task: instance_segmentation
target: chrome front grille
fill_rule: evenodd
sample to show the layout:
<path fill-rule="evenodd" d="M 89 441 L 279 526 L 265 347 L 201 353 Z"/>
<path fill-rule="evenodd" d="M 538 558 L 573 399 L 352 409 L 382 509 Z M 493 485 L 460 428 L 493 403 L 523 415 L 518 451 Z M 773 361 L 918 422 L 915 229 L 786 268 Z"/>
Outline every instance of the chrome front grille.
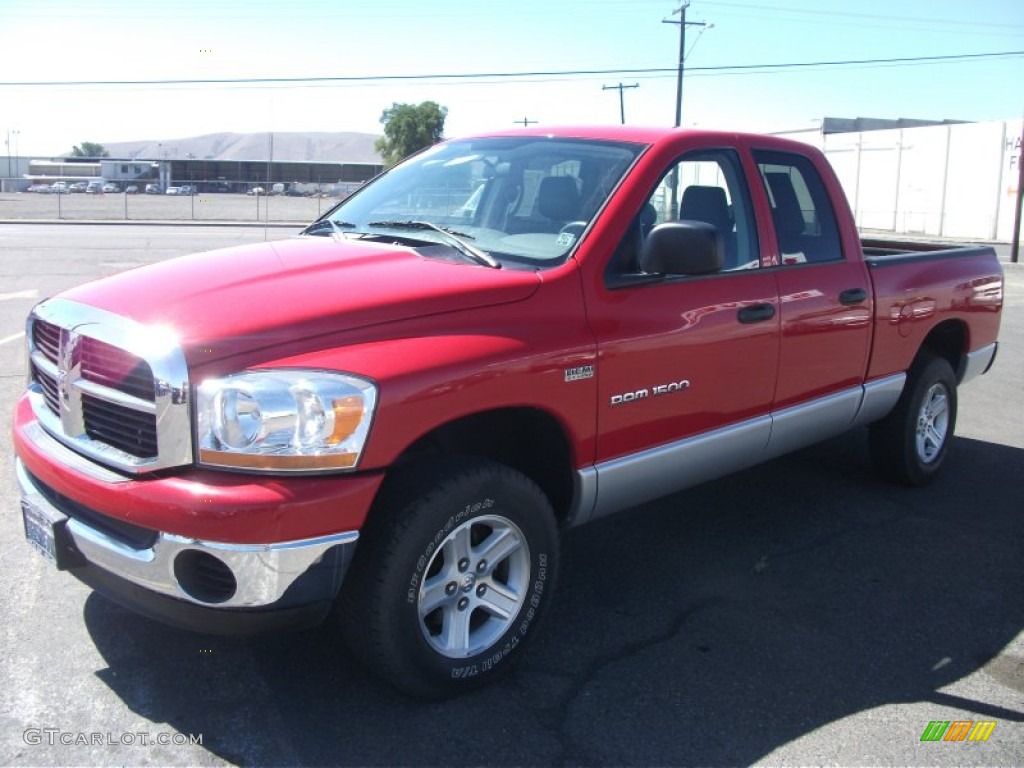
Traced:
<path fill-rule="evenodd" d="M 187 369 L 181 349 L 164 329 L 148 327 L 104 311 L 62 299 L 52 299 L 39 305 L 30 317 L 28 330 L 30 371 L 29 391 L 35 413 L 44 428 L 71 448 L 102 463 L 128 472 L 143 472 L 191 463 L 191 446 Z"/>
<path fill-rule="evenodd" d="M 56 378 L 33 363 L 31 367 L 32 371 L 32 378 L 40 387 L 46 403 L 52 412 L 59 415 L 59 397 Z"/>
<path fill-rule="evenodd" d="M 40 321 L 33 324 L 32 338 L 36 347 L 39 348 L 46 358 L 56 363 L 59 354 L 60 342 L 60 328 L 50 323 Z"/>
<path fill-rule="evenodd" d="M 60 399 L 58 389 L 59 366 L 58 361 L 60 353 L 60 328 L 52 324 L 37 320 L 32 327 L 32 344 L 38 351 L 37 359 L 31 359 L 31 378 L 41 386 L 47 405 L 54 414 L 59 415 L 60 411 Z M 44 360 L 39 360 L 40 355 Z"/>
<path fill-rule="evenodd" d="M 140 458 L 152 458 L 158 455 L 155 416 L 138 412 L 93 396 L 83 394 L 82 401 L 83 419 L 86 433 L 90 438 L 113 446 L 127 453 Z"/>
<path fill-rule="evenodd" d="M 149 365 L 144 360 L 103 342 L 85 336 L 81 341 L 80 351 L 83 377 L 87 380 L 125 392 L 149 401 L 155 401 L 155 392 L 153 374 Z"/>

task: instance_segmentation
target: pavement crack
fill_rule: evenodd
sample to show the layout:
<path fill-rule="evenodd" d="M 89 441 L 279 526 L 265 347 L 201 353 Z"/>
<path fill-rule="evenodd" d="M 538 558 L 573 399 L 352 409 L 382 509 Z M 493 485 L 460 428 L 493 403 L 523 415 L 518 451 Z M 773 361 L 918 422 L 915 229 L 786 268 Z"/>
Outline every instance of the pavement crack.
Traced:
<path fill-rule="evenodd" d="M 613 665 L 671 640 L 679 634 L 690 620 L 716 602 L 715 598 L 706 598 L 690 605 L 676 615 L 663 631 L 640 640 L 626 643 L 612 651 L 596 656 L 581 673 L 572 674 L 550 669 L 544 670 L 547 674 L 572 680 L 567 690 L 546 706 L 535 707 L 539 725 L 550 732 L 560 746 L 560 751 L 552 760 L 552 765 L 573 765 L 597 763 L 601 762 L 598 755 L 588 755 L 589 745 L 574 742 L 568 734 L 568 722 L 572 704 L 603 671 Z"/>

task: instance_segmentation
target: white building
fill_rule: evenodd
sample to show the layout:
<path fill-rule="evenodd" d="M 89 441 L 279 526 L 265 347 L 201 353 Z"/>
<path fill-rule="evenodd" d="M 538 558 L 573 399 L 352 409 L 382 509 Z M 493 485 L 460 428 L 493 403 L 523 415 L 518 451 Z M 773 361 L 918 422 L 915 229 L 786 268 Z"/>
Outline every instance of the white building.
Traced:
<path fill-rule="evenodd" d="M 861 229 L 893 233 L 1008 242 L 1012 240 L 1020 170 L 1022 126 L 1021 120 L 974 123 L 943 123 L 935 125 L 835 132 L 829 129 L 845 123 L 826 118 L 818 128 L 778 133 L 822 148 L 837 173 Z M 887 121 L 863 121 L 869 125 Z"/>

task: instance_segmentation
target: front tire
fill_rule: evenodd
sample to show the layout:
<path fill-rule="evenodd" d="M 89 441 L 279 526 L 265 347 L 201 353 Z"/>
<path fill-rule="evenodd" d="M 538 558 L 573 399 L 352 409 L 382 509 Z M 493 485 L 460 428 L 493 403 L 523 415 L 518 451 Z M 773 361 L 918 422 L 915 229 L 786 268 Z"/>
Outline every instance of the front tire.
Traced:
<path fill-rule="evenodd" d="M 892 413 L 870 427 L 870 447 L 872 458 L 879 472 L 888 479 L 910 486 L 923 486 L 930 482 L 938 472 L 944 461 L 954 434 L 957 411 L 957 388 L 955 376 L 948 361 L 930 353 L 922 353 L 910 369 L 907 385 Z"/>
<path fill-rule="evenodd" d="M 479 458 L 444 459 L 393 475 L 367 524 L 341 598 L 342 631 L 350 648 L 369 667 L 405 693 L 424 697 L 439 697 L 459 693 L 485 683 L 508 670 L 519 657 L 553 592 L 558 556 L 558 533 L 552 508 L 544 493 L 528 478 L 506 466 Z"/>

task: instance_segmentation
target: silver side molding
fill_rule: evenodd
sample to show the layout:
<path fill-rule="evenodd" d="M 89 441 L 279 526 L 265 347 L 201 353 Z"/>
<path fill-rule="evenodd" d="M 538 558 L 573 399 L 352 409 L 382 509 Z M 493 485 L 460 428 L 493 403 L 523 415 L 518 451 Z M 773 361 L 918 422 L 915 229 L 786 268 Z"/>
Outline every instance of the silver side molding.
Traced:
<path fill-rule="evenodd" d="M 646 450 L 636 454 L 602 463 L 593 468 L 596 484 L 593 505 L 589 511 L 581 509 L 573 523 L 578 525 L 753 465 L 761 461 L 771 434 L 771 417 L 764 416 L 681 441 Z"/>
<path fill-rule="evenodd" d="M 905 372 L 869 382 L 863 387 L 863 399 L 852 426 L 859 426 L 869 424 L 884 418 L 895 406 L 903 391 L 907 378 Z"/>
<path fill-rule="evenodd" d="M 883 378 L 768 415 L 755 418 L 706 433 L 584 468 L 577 472 L 575 502 L 567 517 L 571 525 L 576 526 L 737 471 L 838 435 L 855 426 L 865 425 L 883 418 L 896 404 L 905 385 L 906 377 L 903 373 Z"/>
<path fill-rule="evenodd" d="M 994 362 L 999 344 L 994 342 L 975 351 L 967 353 L 958 373 L 958 384 L 963 385 L 978 376 L 988 372 Z"/>
<path fill-rule="evenodd" d="M 781 410 L 772 414 L 772 425 L 770 442 L 762 459 L 771 459 L 821 441 L 851 428 L 863 400 L 863 387 L 856 388 L 819 398 L 810 402 Z"/>

